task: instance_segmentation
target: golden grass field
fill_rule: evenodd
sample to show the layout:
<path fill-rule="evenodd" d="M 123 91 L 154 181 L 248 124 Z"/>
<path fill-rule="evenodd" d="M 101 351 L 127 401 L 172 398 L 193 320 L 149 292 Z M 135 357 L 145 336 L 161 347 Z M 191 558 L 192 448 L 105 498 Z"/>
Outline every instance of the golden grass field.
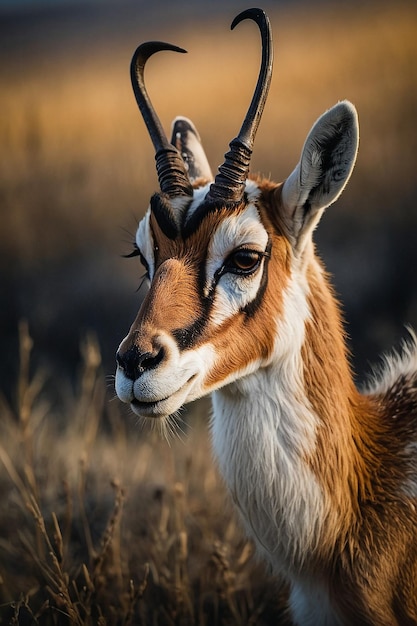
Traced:
<path fill-rule="evenodd" d="M 82 43 L 67 38 L 65 45 L 44 26 L 42 45 L 26 47 L 22 38 L 0 62 L 1 109 L 0 124 L 0 265 L 1 329 L 5 358 L 1 366 L 0 443 L 0 624 L 159 625 L 284 624 L 285 589 L 256 561 L 251 544 L 244 538 L 209 453 L 208 400 L 185 409 L 178 437 L 162 439 L 156 429 L 144 428 L 114 399 L 112 355 L 131 322 L 139 301 L 140 267 L 133 261 L 119 260 L 119 255 L 130 251 L 130 239 L 156 185 L 152 148 L 131 93 L 128 66 L 135 45 L 146 39 L 166 39 L 189 50 L 189 55 L 162 54 L 148 63 L 147 85 L 166 129 L 177 113 L 191 117 L 199 128 L 214 170 L 239 128 L 252 94 L 259 62 L 259 42 L 253 25 L 244 22 L 232 33 L 227 29 L 236 12 L 223 7 L 203 22 L 173 18 L 160 24 L 138 19 L 138 31 Z M 276 54 L 274 79 L 255 147 L 252 167 L 277 180 L 285 178 L 296 163 L 305 135 L 316 118 L 339 99 L 350 98 L 358 107 L 361 129 L 360 151 L 355 173 L 342 199 L 328 213 L 317 235 L 350 315 L 353 348 L 360 350 L 387 348 L 406 322 L 417 326 L 417 208 L 417 37 L 417 5 L 412 2 L 325 3 L 281 7 L 270 2 Z"/>
<path fill-rule="evenodd" d="M 100 365 L 100 354 L 96 343 L 91 337 L 82 344 L 83 364 L 75 393 L 66 398 L 65 413 L 52 407 L 42 393 L 42 374 L 38 370 L 32 379 L 29 366 L 32 343 L 25 324 L 20 324 L 20 367 L 15 409 L 2 402 L 2 443 L 0 447 L 2 505 L 0 509 L 0 623 L 22 624 L 266 624 L 282 615 L 282 589 L 252 560 L 252 547 L 242 536 L 213 465 L 209 460 L 207 427 L 201 417 L 195 416 L 191 427 L 184 425 L 180 437 L 166 442 L 154 431 L 143 432 L 115 402 L 109 402 Z"/>

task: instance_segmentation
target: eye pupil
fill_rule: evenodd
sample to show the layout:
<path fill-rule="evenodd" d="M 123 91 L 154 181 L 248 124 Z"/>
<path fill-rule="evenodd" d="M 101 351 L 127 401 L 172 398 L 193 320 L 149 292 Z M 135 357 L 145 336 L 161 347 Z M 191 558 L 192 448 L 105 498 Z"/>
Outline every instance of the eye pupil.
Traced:
<path fill-rule="evenodd" d="M 248 251 L 242 250 L 234 253 L 231 260 L 234 267 L 239 270 L 244 271 L 248 271 L 252 269 L 256 266 L 259 261 L 259 255 L 255 252 Z"/>

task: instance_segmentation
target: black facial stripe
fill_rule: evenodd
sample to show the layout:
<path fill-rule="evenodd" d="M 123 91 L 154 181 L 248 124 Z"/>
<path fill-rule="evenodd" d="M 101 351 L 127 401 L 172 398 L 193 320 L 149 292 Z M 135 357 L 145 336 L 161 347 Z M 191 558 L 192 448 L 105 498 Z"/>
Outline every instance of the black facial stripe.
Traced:
<path fill-rule="evenodd" d="M 224 203 L 214 202 L 203 202 L 194 212 L 188 220 L 187 217 L 187 212 L 184 212 L 183 222 L 181 228 L 181 232 L 184 239 L 186 239 L 192 235 L 199 227 L 206 216 L 212 213 L 225 209 L 232 211 L 242 205 L 242 201 L 237 202 L 228 202 Z"/>
<path fill-rule="evenodd" d="M 191 348 L 195 343 L 201 335 L 205 325 L 207 321 L 207 315 L 204 314 L 198 318 L 193 324 L 188 327 L 174 330 L 172 334 L 177 343 L 179 350 L 185 350 Z"/>
<path fill-rule="evenodd" d="M 172 333 L 177 343 L 180 350 L 185 350 L 192 347 L 202 334 L 209 318 L 209 317 L 213 302 L 212 298 L 202 298 L 202 311 L 199 317 L 188 327 L 174 330 Z"/>
<path fill-rule="evenodd" d="M 173 331 L 173 335 L 176 340 L 180 350 L 191 348 L 201 335 L 208 321 L 213 303 L 213 293 L 212 291 L 208 297 L 203 296 L 206 283 L 206 267 L 208 250 L 206 250 L 205 255 L 201 262 L 197 277 L 198 294 L 200 295 L 199 307 L 200 306 L 201 313 L 191 325 L 182 329 L 177 329 Z"/>
<path fill-rule="evenodd" d="M 183 350 L 191 348 L 201 335 L 208 321 L 214 301 L 215 289 L 221 277 L 222 274 L 220 268 L 215 274 L 213 283 L 208 296 L 200 296 L 200 303 L 202 312 L 198 318 L 188 327 L 174 330 L 172 334 L 177 342 L 179 349 Z M 262 301 L 268 282 L 268 265 L 272 244 L 269 239 L 264 256 L 264 266 L 260 285 L 257 293 L 255 299 L 240 310 L 248 317 L 252 317 L 258 309 Z M 206 281 L 205 273 L 206 259 L 204 259 L 199 272 L 198 282 L 199 286 L 199 293 L 203 295 Z"/>
<path fill-rule="evenodd" d="M 265 253 L 264 258 L 264 264 L 263 271 L 259 288 L 256 295 L 254 299 L 241 309 L 244 314 L 248 317 L 252 317 L 259 308 L 263 299 L 264 293 L 265 293 L 268 281 L 268 268 L 272 244 L 271 240 L 269 240 Z"/>
<path fill-rule="evenodd" d="M 169 239 L 173 240 L 179 235 L 178 227 L 174 216 L 172 207 L 169 198 L 165 194 L 155 193 L 151 198 L 150 204 L 151 210 L 162 231 Z"/>

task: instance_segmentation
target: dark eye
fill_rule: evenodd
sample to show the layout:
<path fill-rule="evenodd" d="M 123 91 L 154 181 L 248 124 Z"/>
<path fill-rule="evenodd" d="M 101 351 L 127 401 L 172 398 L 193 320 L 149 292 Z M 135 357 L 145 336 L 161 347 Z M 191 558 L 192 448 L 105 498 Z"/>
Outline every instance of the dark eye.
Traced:
<path fill-rule="evenodd" d="M 239 274 L 249 274 L 254 271 L 258 266 L 262 257 L 261 253 L 254 251 L 242 249 L 243 250 L 238 250 L 232 253 L 227 260 L 225 267 L 226 271 L 227 271 Z"/>

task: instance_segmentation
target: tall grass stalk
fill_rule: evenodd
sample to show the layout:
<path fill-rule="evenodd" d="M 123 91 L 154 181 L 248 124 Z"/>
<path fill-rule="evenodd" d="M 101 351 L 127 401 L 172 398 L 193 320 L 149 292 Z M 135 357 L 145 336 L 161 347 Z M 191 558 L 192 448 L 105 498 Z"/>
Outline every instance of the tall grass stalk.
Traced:
<path fill-rule="evenodd" d="M 242 536 L 210 458 L 207 428 L 197 415 L 189 416 L 195 424 L 184 441 L 175 438 L 169 445 L 153 432 L 140 432 L 107 396 L 96 339 L 87 336 L 82 347 L 83 363 L 76 391 L 58 411 L 48 400 L 45 372 L 31 371 L 32 342 L 26 323 L 20 326 L 20 362 L 15 407 L 1 399 L 0 489 L 3 503 L 0 509 L 0 537 L 7 538 L 0 541 L 0 623 L 47 625 L 52 624 L 101 625 L 198 624 L 204 626 L 247 624 L 267 624 L 273 614 L 283 620 L 284 592 L 253 559 L 252 547 Z"/>

